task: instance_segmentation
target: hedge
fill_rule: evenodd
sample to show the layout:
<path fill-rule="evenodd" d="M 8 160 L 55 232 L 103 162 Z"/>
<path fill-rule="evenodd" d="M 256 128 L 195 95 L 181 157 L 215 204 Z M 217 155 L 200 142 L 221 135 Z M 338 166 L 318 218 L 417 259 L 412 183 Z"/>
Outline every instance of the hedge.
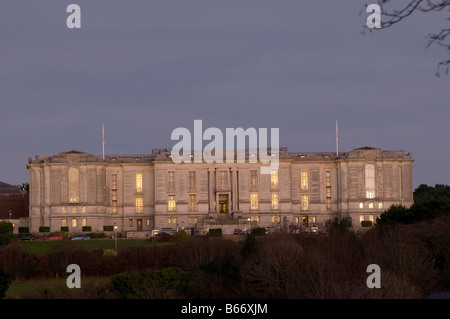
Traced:
<path fill-rule="evenodd" d="M 61 226 L 61 232 L 69 232 L 69 227 L 67 226 Z"/>
<path fill-rule="evenodd" d="M 92 231 L 91 226 L 82 226 L 82 231 L 84 232 L 88 232 Z"/>
<path fill-rule="evenodd" d="M 50 227 L 48 226 L 40 226 L 39 228 L 39 232 L 43 233 L 46 232 L 50 232 Z"/>
<path fill-rule="evenodd" d="M 20 227 L 19 226 L 18 231 L 20 234 L 26 233 L 29 233 L 29 227 Z"/>
<path fill-rule="evenodd" d="M 222 235 L 222 229 L 220 228 L 212 228 L 214 229 L 209 229 L 209 236 L 214 237 L 221 237 Z"/>
<path fill-rule="evenodd" d="M 103 231 L 114 231 L 114 226 L 112 225 L 104 225 L 103 227 Z"/>

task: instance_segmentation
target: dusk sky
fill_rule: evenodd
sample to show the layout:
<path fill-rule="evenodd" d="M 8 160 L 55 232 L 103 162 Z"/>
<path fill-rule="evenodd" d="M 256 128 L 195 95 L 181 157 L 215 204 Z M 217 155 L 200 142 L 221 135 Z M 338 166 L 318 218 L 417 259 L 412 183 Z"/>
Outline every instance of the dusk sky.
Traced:
<path fill-rule="evenodd" d="M 347 151 L 364 146 L 411 152 L 414 159 L 413 178 L 414 188 L 421 184 L 450 184 L 450 100 L 450 76 L 435 77 L 438 62 L 448 58 L 447 52 L 440 46 L 426 47 L 428 34 L 448 25 L 445 14 L 417 14 L 389 29 L 362 34 L 367 15 L 362 9 L 368 1 L 296 0 L 154 0 L 150 1 L 124 0 L 23 1 L 3 0 L 0 9 L 0 148 L 1 152 L 0 181 L 12 184 L 28 183 L 27 159 L 38 154 L 56 154 L 73 149 L 102 155 L 102 123 L 106 134 L 106 154 L 149 154 L 153 148 L 172 147 L 171 131 L 180 126 L 192 130 L 195 118 L 203 120 L 203 127 L 234 128 L 280 128 L 280 145 L 299 152 L 335 151 L 335 122 L 339 121 L 339 151 Z M 68 29 L 66 8 L 71 2 L 81 6 L 81 29 Z"/>

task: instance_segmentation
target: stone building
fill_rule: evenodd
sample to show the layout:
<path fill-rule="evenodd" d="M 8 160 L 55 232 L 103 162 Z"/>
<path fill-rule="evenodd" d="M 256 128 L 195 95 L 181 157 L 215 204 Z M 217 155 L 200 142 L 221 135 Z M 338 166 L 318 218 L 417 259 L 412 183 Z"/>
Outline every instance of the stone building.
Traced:
<path fill-rule="evenodd" d="M 278 170 L 268 174 L 260 174 L 261 163 L 208 163 L 175 164 L 171 158 L 171 149 L 156 149 L 145 155 L 109 155 L 104 158 L 76 150 L 48 156 L 37 155 L 35 159 L 29 158 L 28 165 L 30 184 L 30 231 L 37 232 L 40 226 L 49 226 L 51 231 L 59 231 L 63 225 L 73 232 L 82 231 L 83 226 L 89 226 L 94 231 L 102 231 L 104 226 L 115 225 L 120 231 L 133 232 L 148 232 L 155 230 L 175 231 L 179 229 L 205 230 L 211 227 L 233 228 L 262 227 L 296 230 L 313 226 L 321 227 L 334 218 L 350 218 L 354 226 L 360 226 L 363 220 L 375 222 L 377 216 L 394 203 L 409 207 L 413 202 L 412 155 L 403 151 L 385 151 L 378 148 L 364 147 L 337 154 L 329 152 L 297 153 L 288 152 L 286 148 L 280 148 Z"/>
<path fill-rule="evenodd" d="M 29 205 L 29 194 L 24 190 L 22 190 L 20 186 L 12 185 L 6 183 L 0 182 L 0 220 L 12 222 L 14 226 L 14 232 L 17 233 L 18 231 L 18 227 L 28 227 Z"/>

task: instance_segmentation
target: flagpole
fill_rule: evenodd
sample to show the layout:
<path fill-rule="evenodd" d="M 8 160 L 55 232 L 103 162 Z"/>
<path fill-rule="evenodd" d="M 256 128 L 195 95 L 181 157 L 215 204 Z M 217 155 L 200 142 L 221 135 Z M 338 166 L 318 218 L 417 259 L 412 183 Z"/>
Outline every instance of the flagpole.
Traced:
<path fill-rule="evenodd" d="M 102 152 L 103 156 L 103 161 L 105 158 L 105 138 L 104 129 L 104 125 L 102 125 L 102 138 L 103 154 Z"/>
<path fill-rule="evenodd" d="M 339 137 L 338 130 L 338 122 L 336 119 L 336 157 L 338 157 L 338 141 Z"/>

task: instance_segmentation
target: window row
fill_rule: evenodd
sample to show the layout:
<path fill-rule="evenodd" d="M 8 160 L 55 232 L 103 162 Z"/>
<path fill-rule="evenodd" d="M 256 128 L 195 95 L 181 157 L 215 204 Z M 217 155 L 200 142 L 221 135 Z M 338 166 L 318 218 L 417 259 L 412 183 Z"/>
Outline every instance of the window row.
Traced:
<path fill-rule="evenodd" d="M 374 202 L 369 202 L 368 204 L 368 208 L 370 209 L 374 209 L 375 205 Z M 365 204 L 362 202 L 359 203 L 359 208 L 362 209 L 366 208 L 365 207 Z M 378 209 L 383 209 L 383 203 L 381 202 L 379 203 L 378 204 Z"/>

